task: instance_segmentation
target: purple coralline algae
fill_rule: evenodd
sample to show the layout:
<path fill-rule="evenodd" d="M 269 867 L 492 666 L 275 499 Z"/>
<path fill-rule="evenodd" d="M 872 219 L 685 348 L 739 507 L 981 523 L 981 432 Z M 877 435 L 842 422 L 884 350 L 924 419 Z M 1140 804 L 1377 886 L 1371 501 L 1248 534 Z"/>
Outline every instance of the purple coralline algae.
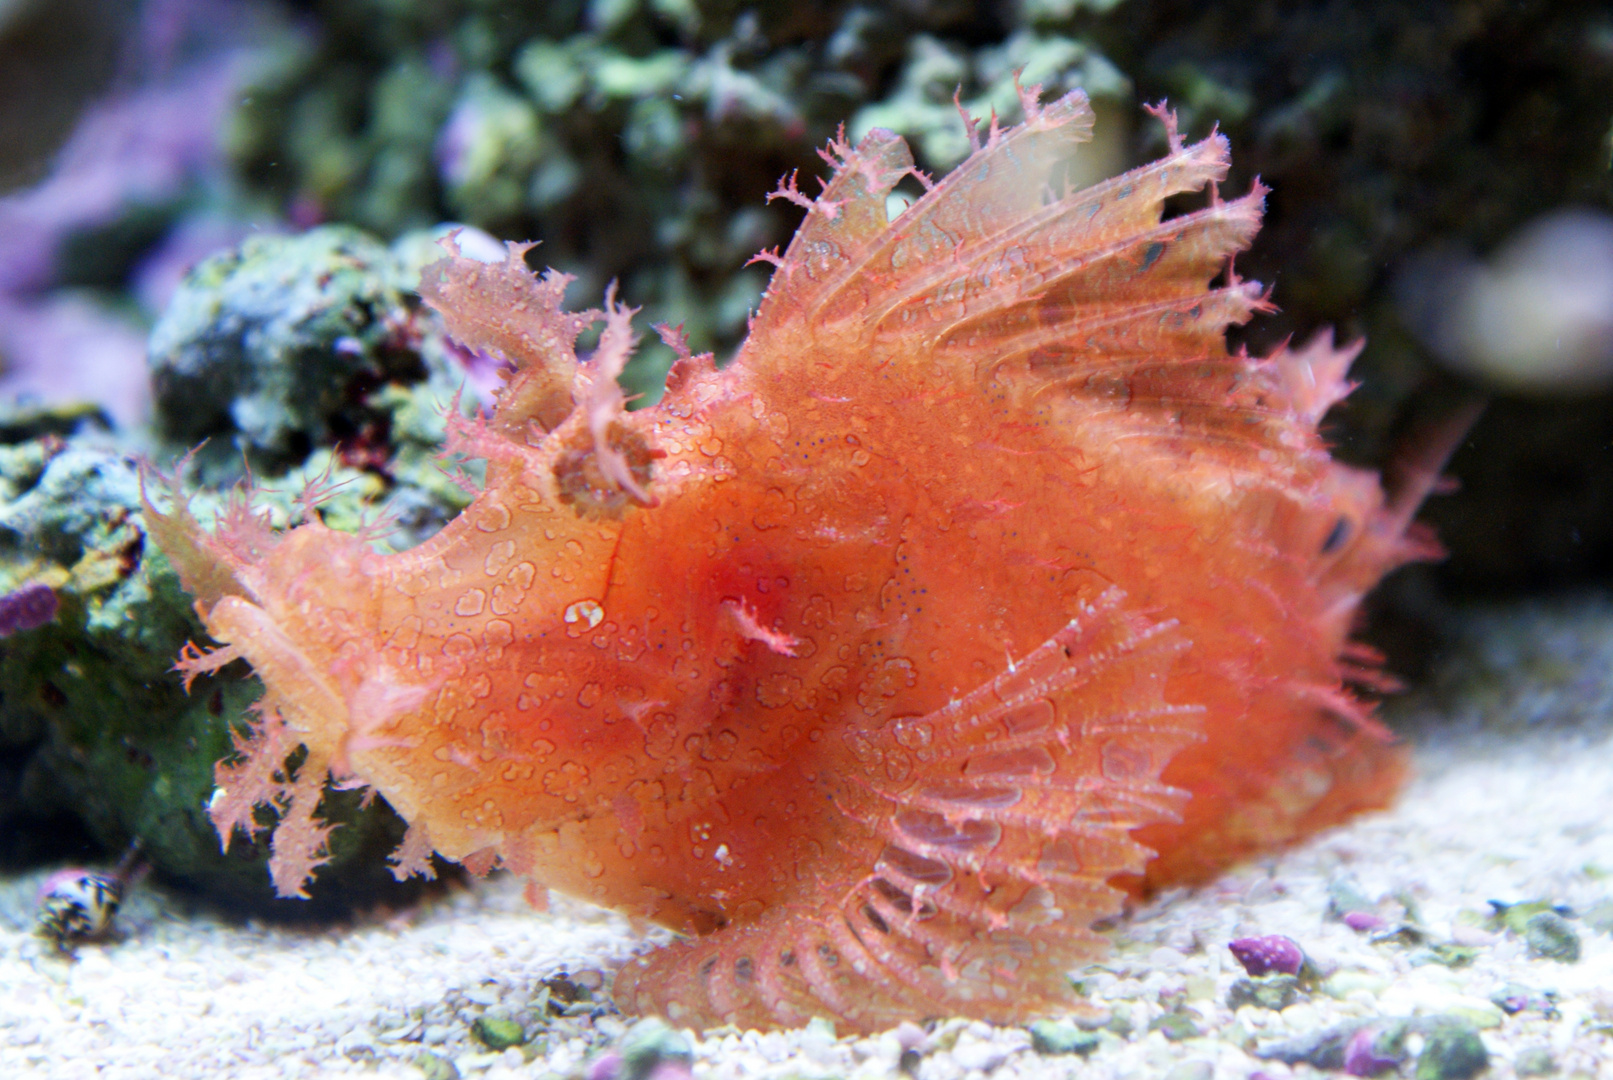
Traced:
<path fill-rule="evenodd" d="M 1368 1025 L 1355 1032 L 1345 1047 L 1343 1069 L 1350 1076 L 1371 1077 L 1397 1067 L 1404 1058 L 1404 1034 L 1403 1025 L 1389 1029 L 1388 1033 L 1376 1026 Z"/>
<path fill-rule="evenodd" d="M 58 608 L 58 601 L 55 591 L 47 585 L 36 583 L 24 586 L 0 597 L 0 638 L 8 637 L 17 632 L 37 628 L 55 620 Z"/>
<path fill-rule="evenodd" d="M 1377 915 L 1366 911 L 1351 911 L 1343 916 L 1343 921 L 1350 929 L 1360 932 L 1380 929 L 1386 925 L 1384 919 Z"/>
<path fill-rule="evenodd" d="M 1268 935 L 1259 937 L 1240 938 L 1230 942 L 1228 948 L 1250 976 L 1259 976 L 1270 974 L 1298 975 L 1306 959 L 1300 946 L 1292 939 L 1282 935 Z"/>

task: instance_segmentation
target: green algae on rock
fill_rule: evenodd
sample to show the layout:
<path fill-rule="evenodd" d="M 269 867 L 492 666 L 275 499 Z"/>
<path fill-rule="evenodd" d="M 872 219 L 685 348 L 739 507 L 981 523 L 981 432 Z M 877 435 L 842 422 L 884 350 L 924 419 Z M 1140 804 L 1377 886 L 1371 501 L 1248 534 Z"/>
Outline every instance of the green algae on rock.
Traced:
<path fill-rule="evenodd" d="M 1415 1072 L 1416 1080 L 1467 1080 L 1485 1070 L 1490 1062 L 1488 1052 L 1477 1030 L 1463 1020 L 1440 1016 L 1423 1019 L 1418 1025 L 1424 1036 L 1424 1046 L 1418 1057 Z"/>
<path fill-rule="evenodd" d="M 896 6 L 760 4 L 742 8 L 710 3 L 562 4 L 493 13 L 472 2 L 360 4 L 332 0 L 321 5 L 318 36 L 284 44 L 261 64 L 231 124 L 230 152 L 240 178 L 301 214 L 355 224 L 388 236 L 450 217 L 504 236 L 543 240 L 542 261 L 579 276 L 577 295 L 597 295 L 613 277 L 650 322 L 683 324 L 692 350 L 726 353 L 739 344 L 766 277 L 745 264 L 757 251 L 787 239 L 795 223 L 789 207 L 759 205 L 781 175 L 818 166 L 816 152 L 844 122 L 855 140 L 876 123 L 912 138 L 922 168 L 945 172 L 969 150 L 951 95 L 960 89 L 965 107 L 1012 122 L 1021 118 L 1012 74 L 1057 92 L 1083 87 L 1106 113 L 1100 126 L 1108 153 L 1082 156 L 1118 172 L 1130 83 L 1086 35 L 1066 27 L 1023 28 L 972 53 L 951 37 L 981 17 L 969 4 L 923 2 Z M 623 377 L 629 391 L 657 398 L 672 352 L 651 340 Z"/>
<path fill-rule="evenodd" d="M 1531 916 L 1525 925 L 1524 934 L 1530 957 L 1550 959 L 1565 963 L 1577 963 L 1581 956 L 1581 941 L 1576 931 L 1562 915 L 1554 911 L 1544 911 Z"/>
<path fill-rule="evenodd" d="M 187 697 L 171 667 L 185 642 L 206 638 L 167 558 L 145 532 L 137 464 L 82 410 L 57 410 L 48 416 L 15 416 L 0 431 L 0 593 L 35 584 L 53 588 L 60 604 L 55 620 L 0 642 L 0 730 L 6 748 L 30 758 L 15 808 L 71 811 L 103 846 L 115 850 L 138 836 L 158 873 L 246 908 L 318 916 L 370 898 L 406 896 L 415 889 L 395 884 L 384 860 L 402 835 L 402 825 L 382 802 L 364 807 L 359 793 L 326 790 L 323 810 L 355 825 L 333 837 L 312 907 L 272 900 L 264 867 L 269 844 L 237 838 L 225 855 L 205 812 L 215 787 L 214 764 L 232 754 L 232 735 L 261 693 L 261 685 L 238 668 L 203 678 Z M 436 322 L 401 283 L 415 276 L 415 238 L 393 250 L 354 229 L 329 227 L 298 237 L 260 236 L 197 266 L 152 334 L 158 434 L 170 455 L 210 439 L 191 464 L 211 487 L 238 480 L 244 459 L 271 490 L 257 505 L 282 527 L 309 511 L 297 495 L 316 483 L 329 494 L 317 512 L 335 527 L 351 529 L 380 516 L 394 525 L 397 546 L 414 546 L 464 507 L 469 496 L 436 459 L 446 426 L 443 412 L 464 381 Z M 202 493 L 191 500 L 191 511 L 206 520 L 220 512 L 228 497 Z"/>
<path fill-rule="evenodd" d="M 422 348 L 426 333 L 416 320 L 418 305 L 392 251 L 373 238 L 351 227 L 328 226 L 295 236 L 258 236 L 203 261 L 189 273 L 152 331 L 149 347 L 158 436 L 177 448 L 213 440 L 200 456 L 206 472 L 235 476 L 243 453 L 254 470 L 278 473 L 303 462 L 313 449 L 339 443 L 353 463 L 390 437 L 391 411 L 373 396 L 386 387 L 425 383 L 446 402 L 460 379 L 440 352 Z"/>
<path fill-rule="evenodd" d="M 55 447 L 27 443 L 0 448 L 0 482 L 11 488 L 0 512 L 0 585 L 45 582 L 55 589 L 60 604 L 55 621 L 0 642 L 0 731 L 13 747 L 35 747 L 21 791 L 22 806 L 38 815 L 54 810 L 70 810 L 104 848 L 115 851 L 137 836 L 160 875 L 245 908 L 305 914 L 287 902 L 273 900 L 266 881 L 267 844 L 237 843 L 223 854 L 206 814 L 216 761 L 230 752 L 232 725 L 262 693 L 258 682 L 231 671 L 207 680 L 186 697 L 170 670 L 177 649 L 201 632 L 170 564 L 140 527 L 138 475 L 133 461 L 112 449 L 57 441 Z M 402 834 L 402 825 L 382 803 L 361 812 L 356 794 L 327 791 L 326 808 L 354 825 L 351 837 L 336 836 L 312 914 L 344 908 L 357 898 L 409 894 L 388 875 L 382 859 Z"/>

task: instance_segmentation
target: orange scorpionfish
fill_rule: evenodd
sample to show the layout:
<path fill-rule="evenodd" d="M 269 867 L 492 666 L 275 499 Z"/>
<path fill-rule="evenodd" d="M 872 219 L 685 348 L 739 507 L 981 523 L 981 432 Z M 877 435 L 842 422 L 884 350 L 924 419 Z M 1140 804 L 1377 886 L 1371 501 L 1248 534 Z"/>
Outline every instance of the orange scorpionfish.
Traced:
<path fill-rule="evenodd" d="M 449 448 L 487 460 L 486 483 L 460 517 L 419 548 L 393 554 L 311 520 L 277 535 L 244 505 L 204 531 L 180 500 L 147 516 L 221 647 L 181 662 L 189 677 L 244 656 L 266 684 L 254 730 L 220 769 L 212 816 L 225 840 L 265 800 L 281 809 L 271 868 L 281 892 L 296 894 L 322 855 L 317 803 L 327 779 L 372 786 L 410 823 L 398 869 L 422 870 L 432 850 L 481 872 L 499 864 L 545 887 L 630 913 L 687 935 L 620 971 L 613 990 L 624 1011 L 661 1013 L 684 1025 L 781 1026 L 823 1015 L 864 1033 L 907 1019 L 956 1014 L 1001 1021 L 1075 1005 L 1066 972 L 1104 952 L 1092 925 L 1119 912 L 1129 892 L 1190 881 L 1389 800 L 1405 772 L 1404 758 L 1345 683 L 1372 679 L 1370 653 L 1348 640 L 1358 603 L 1389 569 L 1432 550 L 1409 520 L 1428 485 L 1388 500 L 1374 475 L 1335 464 L 1316 431 L 1356 351 L 1324 340 L 1262 358 L 1228 351 L 1224 330 L 1269 307 L 1262 289 L 1229 268 L 1259 229 L 1264 190 L 1222 201 L 1229 148 L 1219 135 L 1185 146 L 1167 113 L 1167 156 L 1085 190 L 1069 190 L 1061 170 L 1091 131 L 1092 111 L 1079 91 L 1044 104 L 1026 89 L 1023 124 L 972 132 L 975 153 L 938 184 L 917 173 L 904 140 L 882 129 L 826 151 L 834 173 L 815 199 L 788 183 L 777 193 L 807 208 L 734 361 L 720 370 L 662 330 L 679 355 L 657 406 L 627 412 L 616 379 L 633 346 L 629 309 L 562 311 L 563 274 L 530 275 L 517 244 L 502 265 L 451 256 L 428 267 L 420 290 L 457 339 L 514 365 L 490 418 L 455 422 Z M 891 221 L 886 196 L 908 175 L 929 190 Z M 1204 207 L 1162 221 L 1164 199 L 1207 190 Z M 598 349 L 579 362 L 577 336 L 602 320 Z"/>

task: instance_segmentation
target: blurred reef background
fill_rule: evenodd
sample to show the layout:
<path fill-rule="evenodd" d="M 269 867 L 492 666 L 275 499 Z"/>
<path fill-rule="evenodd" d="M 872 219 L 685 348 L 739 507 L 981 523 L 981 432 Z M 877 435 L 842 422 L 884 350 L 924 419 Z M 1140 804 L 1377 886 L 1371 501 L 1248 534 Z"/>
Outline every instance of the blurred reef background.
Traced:
<path fill-rule="evenodd" d="M 1401 573 L 1376 597 L 1369 635 L 1413 679 L 1456 633 L 1464 603 L 1607 588 L 1613 539 L 1613 12 L 1584 0 L 1345 2 L 1078 0 L 729 3 L 722 0 L 301 0 L 0 0 L 0 865 L 116 850 L 138 835 L 162 876 L 253 910 L 272 911 L 261 846 L 239 837 L 226 857 L 205 818 L 212 768 L 257 685 L 230 669 L 185 696 L 168 670 L 181 643 L 201 633 L 165 559 L 141 534 L 135 453 L 164 464 L 206 440 L 190 466 L 192 482 L 222 491 L 245 473 L 290 492 L 325 472 L 340 486 L 324 517 L 353 524 L 381 509 L 401 521 L 398 547 L 424 539 L 467 498 L 434 460 L 443 409 L 463 382 L 468 410 L 497 384 L 488 362 L 452 344 L 412 290 L 440 235 L 458 224 L 466 251 L 499 258 L 497 239 L 540 239 L 528 261 L 574 273 L 573 304 L 594 303 L 612 279 L 649 324 L 683 324 L 695 349 L 731 354 L 767 279 L 753 254 L 789 240 L 801 212 L 766 195 L 790 171 L 822 175 L 818 151 L 843 123 L 853 139 L 878 126 L 906 135 L 922 168 L 943 174 L 969 152 L 953 93 L 971 113 L 1019 120 L 1014 73 L 1055 93 L 1083 87 L 1098 110 L 1096 138 L 1076 166 L 1091 181 L 1159 155 L 1164 133 L 1139 107 L 1166 98 L 1192 138 L 1219 127 L 1233 142 L 1232 192 L 1259 177 L 1272 188 L 1265 227 L 1238 272 L 1273 285 L 1281 311 L 1240 334 L 1257 352 L 1328 326 L 1367 340 L 1354 397 L 1332 415 L 1331 433 L 1344 459 L 1381 468 L 1462 402 L 1483 398 L 1489 408 L 1450 465 L 1462 488 L 1425 509 L 1452 557 Z M 317 911 L 401 895 L 381 860 L 401 830 L 389 811 L 331 792 L 353 821 L 314 888 Z M 649 338 L 623 381 L 652 401 L 672 354 Z M 216 513 L 222 496 L 202 495 L 197 513 Z"/>

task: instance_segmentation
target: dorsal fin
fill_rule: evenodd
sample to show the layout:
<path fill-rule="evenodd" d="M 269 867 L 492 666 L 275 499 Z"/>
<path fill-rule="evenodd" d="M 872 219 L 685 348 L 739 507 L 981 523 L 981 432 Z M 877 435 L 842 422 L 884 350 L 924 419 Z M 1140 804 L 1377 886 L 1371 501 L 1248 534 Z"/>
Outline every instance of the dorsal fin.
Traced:
<path fill-rule="evenodd" d="M 1188 439 L 1238 449 L 1313 441 L 1318 401 L 1295 401 L 1286 368 L 1226 350 L 1225 329 L 1269 307 L 1262 287 L 1230 273 L 1229 259 L 1249 244 L 1260 225 L 1265 189 L 1258 183 L 1242 198 L 1222 200 L 1216 188 L 1230 167 L 1227 141 L 1218 133 L 1188 146 L 1175 136 L 1166 157 L 1085 189 L 1071 191 L 1064 179 L 1070 157 L 1090 135 L 1092 111 L 1079 91 L 1040 107 L 1032 90 L 1025 93 L 1026 122 L 990 133 L 969 158 L 896 219 L 885 223 L 884 197 L 910 168 L 906 145 L 888 132 L 872 131 L 854 151 L 837 142 L 830 159 L 840 162 L 821 197 L 810 201 L 791 185 L 780 193 L 808 207 L 807 220 L 780 262 L 744 353 L 746 367 L 758 372 L 796 366 L 795 344 L 768 355 L 777 330 L 831 342 L 841 357 L 867 355 L 868 364 L 935 365 L 933 375 L 985 386 L 1000 381 L 1029 396 L 1053 389 L 1115 420 L 1125 438 Z M 1166 198 L 1209 189 L 1207 206 L 1166 220 Z"/>
<path fill-rule="evenodd" d="M 752 327 L 751 339 L 767 334 L 764 328 L 810 316 L 827 291 L 835 287 L 888 229 L 885 198 L 902 178 L 913 173 L 913 158 L 905 141 L 886 129 L 873 129 L 853 148 L 839 136 L 822 155 L 836 167 L 820 196 L 810 200 L 797 189 L 792 175 L 769 198 L 783 198 L 807 208 L 807 215 L 777 267 Z"/>

